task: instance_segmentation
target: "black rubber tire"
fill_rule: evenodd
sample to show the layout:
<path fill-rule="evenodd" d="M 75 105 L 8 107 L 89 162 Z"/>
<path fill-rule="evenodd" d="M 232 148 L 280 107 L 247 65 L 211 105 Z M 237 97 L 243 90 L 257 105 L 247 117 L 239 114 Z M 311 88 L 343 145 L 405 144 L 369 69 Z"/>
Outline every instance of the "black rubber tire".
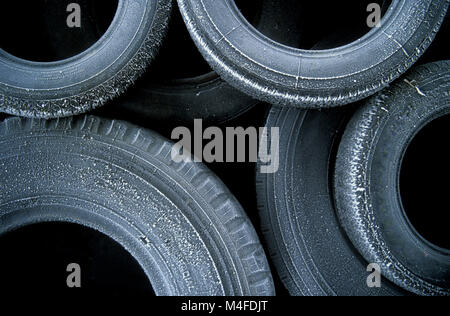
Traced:
<path fill-rule="evenodd" d="M 400 194 L 399 177 L 405 152 L 415 135 L 426 125 L 435 119 L 450 113 L 450 61 L 444 61 L 419 66 L 389 88 L 369 100 L 354 116 L 347 127 L 340 146 L 336 164 L 334 189 L 337 209 L 340 221 L 352 242 L 367 261 L 379 264 L 383 275 L 399 286 L 419 295 L 450 295 L 450 251 L 439 248 L 421 238 L 407 219 Z"/>
<path fill-rule="evenodd" d="M 182 18 L 178 10 L 173 10 L 168 33 L 154 64 L 146 75 L 122 98 L 111 105 L 118 111 L 137 116 L 151 122 L 169 120 L 175 124 L 191 124 L 196 119 L 202 119 L 208 124 L 220 124 L 235 118 L 251 109 L 260 102 L 232 87 L 218 76 L 209 66 L 193 44 Z M 195 69 L 196 75 L 184 76 L 177 74 L 180 70 L 170 70 L 183 63 L 180 68 L 194 68 L 199 62 L 205 65 L 197 65 L 199 69 Z M 169 76 L 166 72 L 173 73 Z M 204 68 L 205 73 L 201 73 Z"/>
<path fill-rule="evenodd" d="M 124 115 L 139 117 L 141 121 L 151 122 L 170 121 L 176 124 L 192 123 L 194 119 L 200 118 L 209 123 L 219 124 L 234 118 L 247 111 L 259 102 L 230 86 L 211 70 L 193 43 L 187 31 L 179 10 L 172 10 L 166 37 L 151 67 L 122 98 L 117 99 L 108 106 L 104 111 L 114 111 Z M 104 26 L 98 18 L 101 17 L 102 12 L 96 12 L 96 7 L 85 1 L 79 2 L 83 13 L 82 29 L 78 32 L 64 28 L 65 20 L 60 15 L 65 13 L 66 3 L 54 0 L 56 3 L 49 7 L 47 17 L 48 34 L 52 42 L 60 44 L 54 47 L 55 54 L 62 56 L 72 56 L 74 51 L 84 44 L 88 47 L 101 37 Z M 204 62 L 208 71 L 202 75 L 186 78 L 167 77 L 167 72 L 174 71 L 170 69 L 182 63 L 188 64 L 184 67 L 194 68 L 196 66 L 189 64 L 199 59 Z M 54 28 L 63 29 L 58 32 L 54 32 Z"/>
<path fill-rule="evenodd" d="M 95 229 L 107 235 L 123 246 L 141 265 L 157 295 L 274 295 L 274 287 L 268 264 L 262 247 L 251 223 L 237 201 L 218 178 L 203 165 L 191 162 L 176 163 L 171 160 L 171 143 L 154 133 L 123 122 L 101 119 L 91 116 L 46 121 L 38 119 L 10 118 L 0 124 L 0 235 L 19 227 L 40 222 L 72 222 Z"/>
<path fill-rule="evenodd" d="M 384 18 L 381 27 L 375 28 L 362 38 L 348 45 L 331 50 L 311 51 L 294 49 L 269 40 L 249 24 L 241 14 L 233 1 L 197 0 L 178 0 L 179 6 L 189 30 L 199 49 L 215 71 L 232 85 L 255 98 L 277 105 L 311 108 L 331 107 L 349 103 L 362 99 L 382 89 L 408 69 L 422 54 L 430 44 L 442 23 L 450 1 L 446 0 L 411 0 L 394 1 Z"/>
<path fill-rule="evenodd" d="M 246 95 L 234 88 L 217 76 L 216 72 L 212 72 L 201 76 L 184 80 L 177 80 L 164 84 L 140 84 L 128 94 L 112 105 L 117 111 L 130 114 L 152 122 L 160 121 L 169 121 L 175 124 L 191 124 L 196 119 L 201 119 L 208 124 L 221 124 L 233 119 L 245 113 L 260 102 Z"/>
<path fill-rule="evenodd" d="M 236 89 L 223 80 L 212 70 L 197 76 L 182 78 L 175 77 L 163 79 L 166 71 L 176 63 L 175 59 L 190 61 L 184 56 L 180 56 L 180 52 L 193 59 L 203 58 L 193 43 L 180 14 L 174 10 L 167 37 L 151 71 L 138 82 L 136 87 L 120 100 L 113 105 L 118 111 L 123 111 L 153 121 L 170 120 L 175 123 L 180 124 L 192 123 L 194 119 L 202 119 L 208 124 L 222 124 L 235 118 L 245 113 L 261 102 Z M 297 40 L 295 17 L 288 17 L 280 10 L 274 12 L 268 3 L 274 0 L 261 0 L 260 7 L 254 10 L 252 17 L 258 29 L 271 36 L 292 44 Z M 190 52 L 195 49 L 195 56 Z M 286 32 L 287 28 L 291 32 Z"/>
<path fill-rule="evenodd" d="M 332 295 L 401 295 L 405 293 L 388 281 L 384 280 L 382 288 L 369 288 L 366 283 L 369 274 L 366 270 L 368 265 L 352 245 L 339 225 L 334 208 L 331 187 L 334 147 L 347 120 L 348 112 L 340 110 L 310 111 L 272 107 L 267 119 L 266 128 L 279 127 L 280 140 L 279 145 L 279 160 L 280 164 L 278 172 L 271 174 L 256 173 L 258 207 L 260 211 L 262 227 L 271 257 L 281 279 L 291 295 L 309 295 L 313 296 Z"/>
<path fill-rule="evenodd" d="M 10 114 L 30 117 L 49 118 L 68 116 L 85 112 L 102 105 L 120 94 L 130 86 L 144 71 L 153 58 L 161 43 L 166 30 L 173 0 L 163 0 L 151 1 L 147 0 L 131 1 L 119 0 L 116 16 L 108 30 L 101 39 L 88 49 L 71 58 L 49 63 L 36 63 L 15 57 L 0 49 L 0 110 Z"/>

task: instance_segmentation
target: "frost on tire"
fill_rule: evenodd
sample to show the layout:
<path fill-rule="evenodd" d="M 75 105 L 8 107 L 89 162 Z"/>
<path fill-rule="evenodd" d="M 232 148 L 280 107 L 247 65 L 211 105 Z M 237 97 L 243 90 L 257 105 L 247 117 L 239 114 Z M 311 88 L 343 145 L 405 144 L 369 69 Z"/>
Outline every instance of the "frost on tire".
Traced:
<path fill-rule="evenodd" d="M 175 163 L 170 159 L 171 144 L 155 133 L 118 121 L 106 120 L 91 116 L 53 120 L 10 118 L 0 123 L 0 234 L 34 223 L 47 222 L 70 222 L 96 229 L 115 240 L 129 252 L 142 267 L 157 295 L 274 295 L 274 290 L 272 278 L 264 252 L 253 227 L 240 205 L 220 180 L 202 165 L 193 163 Z"/>
<path fill-rule="evenodd" d="M 0 111 L 15 115 L 39 118 L 50 118 L 63 117 L 83 113 L 100 106 L 124 92 L 145 70 L 153 59 L 165 35 L 172 4 L 171 0 L 162 0 L 152 1 L 148 0 L 132 1 L 120 0 L 113 20 L 106 33 L 92 46 L 80 53 L 70 58 L 49 62 L 36 62 L 19 58 L 0 48 Z M 8 10 L 3 10 L 2 14 L 7 14 Z"/>

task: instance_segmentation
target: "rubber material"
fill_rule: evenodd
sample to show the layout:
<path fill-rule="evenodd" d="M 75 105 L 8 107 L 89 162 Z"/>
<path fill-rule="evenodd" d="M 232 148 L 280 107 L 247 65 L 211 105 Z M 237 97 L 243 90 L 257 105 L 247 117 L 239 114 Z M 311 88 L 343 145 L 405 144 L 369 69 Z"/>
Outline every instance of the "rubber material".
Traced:
<path fill-rule="evenodd" d="M 333 157 L 341 132 L 350 113 L 344 110 L 310 111 L 272 107 L 267 119 L 266 127 L 279 127 L 280 141 L 279 171 L 273 174 L 256 174 L 258 204 L 265 240 L 268 246 L 270 255 L 281 279 L 291 295 L 309 295 L 313 296 L 332 295 L 402 295 L 406 293 L 388 281 L 383 279 L 381 288 L 369 288 L 366 283 L 369 274 L 366 270 L 368 265 L 353 246 L 340 226 L 335 213 L 332 192 Z"/>
<path fill-rule="evenodd" d="M 17 58 L 0 49 L 0 110 L 10 114 L 30 117 L 49 118 L 68 116 L 85 112 L 100 106 L 125 91 L 144 71 L 153 58 L 161 43 L 167 27 L 172 1 L 168 0 L 162 0 L 152 1 L 148 0 L 130 1 L 120 0 L 116 15 L 109 29 L 99 41 L 82 53 L 71 58 L 49 63 L 36 63 Z"/>
<path fill-rule="evenodd" d="M 194 119 L 202 119 L 208 124 L 221 124 L 238 117 L 261 102 L 232 87 L 208 67 L 208 71 L 196 76 L 183 77 L 179 76 L 167 77 L 166 73 L 175 71 L 170 68 L 179 66 L 180 61 L 186 63 L 179 68 L 192 68 L 197 58 L 203 59 L 191 39 L 181 16 L 178 10 L 173 10 L 172 18 L 167 36 L 154 65 L 147 76 L 138 82 L 136 87 L 122 99 L 114 105 L 119 110 L 151 120 L 170 120 L 181 124 L 192 123 Z M 260 8 L 256 2 L 256 7 L 248 8 L 254 11 L 251 18 L 257 27 L 272 37 L 282 39 L 287 43 L 293 44 L 297 41 L 296 16 L 288 16 L 280 10 L 273 12 L 270 5 L 273 0 L 261 0 Z M 195 55 L 190 52 L 195 50 Z"/>
<path fill-rule="evenodd" d="M 389 88 L 371 99 L 355 114 L 347 128 L 340 146 L 336 166 L 334 190 L 339 219 L 353 243 L 366 260 L 380 265 L 383 275 L 398 285 L 414 293 L 422 295 L 450 295 L 450 251 L 439 248 L 425 241 L 412 227 L 408 220 L 401 201 L 399 186 L 399 176 L 403 158 L 407 148 L 416 134 L 426 125 L 434 119 L 450 113 L 450 61 L 443 61 L 419 66 Z"/>
<path fill-rule="evenodd" d="M 234 88 L 224 81 L 213 72 L 198 77 L 174 81 L 170 84 L 143 84 L 139 83 L 137 89 L 133 89 L 130 93 L 113 105 L 117 110 L 126 112 L 141 118 L 146 118 L 151 121 L 160 121 L 169 120 L 172 122 L 180 124 L 192 123 L 195 119 L 201 119 L 208 124 L 221 124 L 233 119 L 248 111 L 260 102 L 246 95 Z"/>
<path fill-rule="evenodd" d="M 318 108 L 342 105 L 362 99 L 382 89 L 408 69 L 422 54 L 430 44 L 443 20 L 450 1 L 446 0 L 403 0 L 395 1 L 385 16 L 381 28 L 375 28 L 358 41 L 332 50 L 314 51 L 299 50 L 284 46 L 270 40 L 261 34 L 244 19 L 233 1 L 199 0 L 178 0 L 179 6 L 189 30 L 200 51 L 214 69 L 233 86 L 250 95 L 261 100 L 278 105 L 306 108 Z"/>
<path fill-rule="evenodd" d="M 0 124 L 0 234 L 34 223 L 54 221 L 77 223 L 97 230 L 107 235 L 123 246 L 141 265 L 157 295 L 274 295 L 274 290 L 272 278 L 264 252 L 252 225 L 237 201 L 218 178 L 203 165 L 190 162 L 176 163 L 171 160 L 171 143 L 154 133 L 123 122 L 101 119 L 91 116 L 50 120 L 10 118 Z"/>

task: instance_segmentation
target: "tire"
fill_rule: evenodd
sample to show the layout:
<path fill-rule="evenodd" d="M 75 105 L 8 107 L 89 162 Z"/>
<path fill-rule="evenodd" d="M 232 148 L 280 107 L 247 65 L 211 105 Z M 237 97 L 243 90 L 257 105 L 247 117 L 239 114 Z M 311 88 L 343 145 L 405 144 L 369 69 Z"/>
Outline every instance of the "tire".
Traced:
<path fill-rule="evenodd" d="M 112 105 L 116 111 L 121 113 L 125 112 L 129 115 L 156 122 L 169 121 L 178 124 L 191 124 L 196 119 L 201 119 L 208 124 L 221 124 L 229 121 L 245 113 L 260 102 L 240 92 L 218 77 L 214 71 L 204 75 L 184 80 L 175 80 L 169 83 L 162 84 L 150 83 L 139 83 L 137 87 L 123 98 Z"/>
<path fill-rule="evenodd" d="M 291 295 L 323 296 L 328 295 L 362 295 L 404 295 L 404 291 L 387 281 L 383 282 L 383 288 L 369 288 L 366 283 L 369 274 L 366 270 L 368 265 L 358 253 L 341 229 L 335 213 L 331 189 L 331 175 L 334 162 L 332 158 L 335 152 L 335 145 L 338 141 L 349 112 L 332 110 L 324 111 L 310 111 L 273 107 L 270 111 L 266 123 L 266 128 L 279 127 L 279 160 L 280 164 L 278 172 L 271 174 L 256 173 L 258 206 L 260 213 L 262 229 L 273 262 L 282 281 Z"/>
<path fill-rule="evenodd" d="M 119 0 L 118 8 L 114 19 L 108 30 L 101 39 L 88 49 L 73 57 L 49 63 L 36 63 L 16 57 L 0 49 L 0 111 L 15 115 L 39 118 L 51 118 L 68 116 L 85 112 L 100 106 L 125 91 L 144 71 L 153 58 L 161 43 L 167 27 L 169 14 L 171 9 L 172 0 L 147 1 L 149 0 L 129 1 Z"/>
<path fill-rule="evenodd" d="M 432 0 L 394 1 L 384 18 L 381 27 L 372 29 L 368 34 L 348 45 L 329 50 L 313 51 L 294 49 L 269 40 L 248 23 L 238 9 L 233 1 L 195 0 L 178 0 L 179 6 L 188 28 L 198 48 L 213 68 L 221 77 L 240 90 L 256 98 L 276 105 L 306 108 L 317 108 L 337 106 L 357 101 L 377 92 L 404 73 L 422 54 L 430 44 L 442 23 L 449 4 L 448 0 Z"/>
<path fill-rule="evenodd" d="M 340 221 L 352 242 L 367 261 L 379 264 L 383 275 L 396 284 L 415 294 L 424 295 L 450 295 L 450 252 L 428 242 L 414 229 L 406 214 L 400 193 L 399 180 L 404 155 L 412 140 L 423 127 L 434 120 L 450 113 L 450 61 L 443 61 L 424 65 L 418 67 L 392 86 L 371 99 L 356 113 L 347 127 L 340 146 L 336 164 L 334 189 L 337 209 Z"/>
<path fill-rule="evenodd" d="M 261 102 L 245 94 L 231 86 L 212 71 L 192 42 L 182 18 L 178 10 L 174 10 L 167 37 L 151 70 L 143 79 L 139 81 L 136 88 L 132 90 L 121 100 L 114 105 L 117 111 L 131 114 L 154 121 L 170 120 L 179 124 L 192 124 L 194 119 L 202 119 L 208 124 L 223 124 L 245 113 Z M 247 8 L 252 10 L 252 21 L 266 34 L 282 40 L 287 44 L 294 44 L 298 39 L 296 33 L 295 16 L 287 16 L 280 10 L 275 11 L 270 9 L 270 3 L 274 0 L 263 0 L 254 8 Z M 196 75 L 185 74 L 181 75 L 176 72 L 184 72 L 186 68 L 197 73 Z M 168 77 L 167 72 L 172 72 L 171 67 L 179 67 L 172 76 Z M 200 69 L 205 71 L 202 73 L 198 73 Z M 278 27 L 272 27 L 275 22 Z M 200 59 L 203 64 L 198 65 Z M 287 28 L 291 32 L 285 32 Z"/>
<path fill-rule="evenodd" d="M 211 70 L 193 43 L 178 11 L 174 10 L 169 26 L 169 30 L 165 41 L 150 71 L 122 98 L 113 104 L 115 110 L 139 117 L 148 121 L 165 121 L 169 120 L 177 124 L 191 124 L 196 119 L 202 119 L 209 124 L 220 124 L 228 121 L 246 112 L 257 105 L 259 101 L 252 98 L 232 87 Z"/>
<path fill-rule="evenodd" d="M 0 166 L 0 235 L 26 225 L 44 222 L 69 222 L 92 228 L 110 237 L 124 247 L 138 262 L 148 277 L 155 293 L 159 295 L 274 295 L 273 281 L 263 249 L 249 220 L 237 201 L 220 181 L 204 166 L 190 162 L 176 163 L 170 159 L 172 144 L 154 133 L 123 122 L 100 119 L 92 116 L 74 118 L 50 120 L 15 118 L 7 119 L 0 124 Z"/>

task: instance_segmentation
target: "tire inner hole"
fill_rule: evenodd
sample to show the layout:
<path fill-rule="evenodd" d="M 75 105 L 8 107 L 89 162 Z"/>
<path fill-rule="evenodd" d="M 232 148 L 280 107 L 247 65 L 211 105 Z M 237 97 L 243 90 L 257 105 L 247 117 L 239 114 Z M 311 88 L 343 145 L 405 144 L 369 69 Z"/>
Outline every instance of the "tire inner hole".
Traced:
<path fill-rule="evenodd" d="M 78 1 L 66 0 L 14 0 L 3 3 L 0 12 L 0 25 L 3 31 L 0 41 L 1 49 L 15 56 L 26 60 L 38 62 L 50 62 L 62 60 L 76 55 L 86 50 L 99 40 L 111 25 L 118 7 L 118 0 L 82 0 Z M 69 27 L 68 21 L 76 22 L 75 12 L 79 12 L 80 27 Z M 80 4 L 79 10 L 67 6 L 72 3 Z"/>
<path fill-rule="evenodd" d="M 424 127 L 414 138 L 408 147 L 402 162 L 400 178 L 400 193 L 405 212 L 410 222 L 415 229 L 424 239 L 438 247 L 449 250 L 450 246 L 449 229 L 449 208 L 448 203 L 450 171 L 450 152 L 447 145 L 450 132 L 450 115 L 446 115 L 433 121 Z"/>
<path fill-rule="evenodd" d="M 151 82 L 156 83 L 176 84 L 178 80 L 195 79 L 199 77 L 212 72 L 212 70 L 197 48 L 188 31 L 178 8 L 174 8 L 170 22 L 168 32 L 162 47 L 159 52 L 156 60 L 152 63 L 151 70 L 145 75 Z M 247 0 L 244 9 L 249 19 L 256 24 L 258 23 L 257 18 L 261 8 L 257 5 L 250 5 L 252 1 Z"/>
<path fill-rule="evenodd" d="M 353 42 L 368 33 L 373 28 L 368 26 L 367 20 L 373 11 L 368 12 L 368 5 L 373 3 L 379 5 L 382 18 L 391 4 L 392 0 L 359 0 L 337 1 L 312 1 L 290 0 L 257 0 L 253 1 L 243 0 L 234 0 L 237 6 L 245 18 L 264 35 L 279 43 L 298 49 L 311 50 L 323 50 L 337 48 Z M 250 2 L 257 7 L 261 7 L 261 18 L 265 23 L 258 27 L 252 19 L 248 7 Z"/>
<path fill-rule="evenodd" d="M 0 236 L 0 248 L 2 252 L 2 260 L 0 260 L 0 277 L 3 288 L 24 291 L 44 291 L 48 289 L 53 292 L 80 290 L 85 291 L 95 291 L 115 296 L 119 296 L 131 293 L 154 295 L 153 290 L 146 275 L 136 260 L 119 244 L 109 237 L 93 229 L 77 224 L 52 222 L 35 224 L 23 227 Z M 66 271 L 69 264 L 74 263 L 80 265 L 81 288 L 68 288 L 67 279 L 74 270 Z"/>
<path fill-rule="evenodd" d="M 212 71 L 208 64 L 204 59 L 196 47 L 185 25 L 178 8 L 174 8 L 172 12 L 172 16 L 170 21 L 167 35 L 159 52 L 156 60 L 152 64 L 151 69 L 146 76 L 149 77 L 151 82 L 160 83 L 172 83 L 177 80 L 194 78 L 208 73 Z"/>

